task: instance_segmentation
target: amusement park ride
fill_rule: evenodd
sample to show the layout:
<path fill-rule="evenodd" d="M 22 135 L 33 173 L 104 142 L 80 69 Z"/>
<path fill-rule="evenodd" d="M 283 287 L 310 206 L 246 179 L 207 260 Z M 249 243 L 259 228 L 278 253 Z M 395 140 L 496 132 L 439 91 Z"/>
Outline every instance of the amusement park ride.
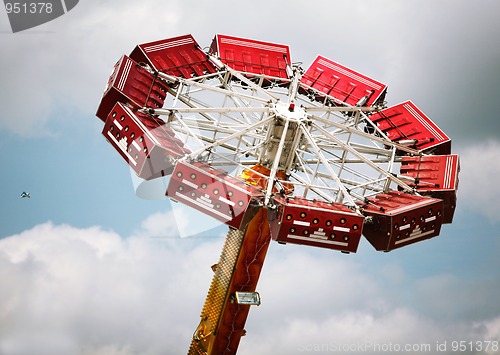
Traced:
<path fill-rule="evenodd" d="M 193 335 L 189 354 L 236 354 L 250 306 L 261 304 L 256 286 L 271 239 L 283 244 L 292 243 L 336 250 L 346 253 L 356 252 L 362 234 L 376 250 L 386 252 L 437 236 L 443 224 L 452 222 L 458 185 L 459 157 L 451 153 L 451 139 L 410 100 L 387 108 L 385 101 L 387 86 L 347 67 L 319 55 L 306 70 L 292 62 L 289 46 L 217 34 L 208 50 L 204 51 L 190 34 L 139 45 L 128 55 L 123 55 L 114 67 L 96 114 L 104 123 L 103 135 L 141 179 L 149 180 L 164 176 L 170 178 L 165 193 L 171 200 L 185 204 L 228 225 L 229 230 L 201 315 L 201 320 Z"/>

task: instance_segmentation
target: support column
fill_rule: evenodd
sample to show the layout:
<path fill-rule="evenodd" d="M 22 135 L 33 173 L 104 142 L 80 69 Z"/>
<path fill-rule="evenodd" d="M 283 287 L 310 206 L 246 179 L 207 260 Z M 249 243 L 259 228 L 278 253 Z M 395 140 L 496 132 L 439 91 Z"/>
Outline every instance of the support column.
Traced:
<path fill-rule="evenodd" d="M 237 304 L 234 295 L 237 291 L 251 292 L 255 291 L 271 237 L 267 217 L 267 210 L 261 208 L 248 224 L 245 230 L 229 230 L 202 312 L 200 324 L 194 334 L 188 355 L 235 355 L 241 339 L 245 332 L 244 327 L 249 311 L 250 306 Z"/>

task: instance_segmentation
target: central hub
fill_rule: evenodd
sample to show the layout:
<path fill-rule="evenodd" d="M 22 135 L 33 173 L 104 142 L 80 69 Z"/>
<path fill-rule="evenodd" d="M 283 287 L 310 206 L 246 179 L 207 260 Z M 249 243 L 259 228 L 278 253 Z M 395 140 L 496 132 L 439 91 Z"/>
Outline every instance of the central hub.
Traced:
<path fill-rule="evenodd" d="M 307 117 L 305 110 L 301 107 L 297 107 L 294 103 L 277 102 L 274 107 L 275 115 L 280 118 L 291 121 L 295 122 L 304 121 Z"/>
<path fill-rule="evenodd" d="M 273 166 L 275 161 L 278 160 L 277 167 L 277 171 L 288 172 L 295 158 L 295 151 L 301 140 L 303 135 L 300 129 L 300 122 L 305 121 L 307 117 L 305 110 L 301 107 L 297 107 L 292 103 L 277 102 L 271 114 L 276 118 L 271 122 L 267 128 L 267 136 L 260 157 L 260 164 L 269 168 Z"/>

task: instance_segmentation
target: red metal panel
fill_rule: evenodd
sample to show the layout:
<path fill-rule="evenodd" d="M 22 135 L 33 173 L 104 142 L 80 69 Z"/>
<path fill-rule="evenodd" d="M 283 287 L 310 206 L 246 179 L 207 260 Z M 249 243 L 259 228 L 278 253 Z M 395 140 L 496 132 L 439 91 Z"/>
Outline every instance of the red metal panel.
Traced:
<path fill-rule="evenodd" d="M 225 223 L 232 227 L 239 229 L 244 221 L 245 214 L 248 209 L 251 202 L 262 197 L 262 192 L 258 189 L 245 183 L 244 180 L 233 177 L 227 174 L 227 172 L 221 169 L 215 169 L 204 163 L 190 163 L 183 161 L 177 163 L 168 186 L 166 195 L 175 200 L 184 203 Z"/>
<path fill-rule="evenodd" d="M 157 71 L 163 72 L 170 75 L 186 78 L 201 76 L 216 72 L 214 65 L 208 60 L 209 59 L 192 36 L 190 34 L 182 36 L 157 41 L 138 45 L 129 56 L 137 62 L 143 62 L 147 63 Z"/>
<path fill-rule="evenodd" d="M 363 234 L 368 240 L 377 250 L 388 251 L 439 235 L 440 229 L 443 222 L 443 200 L 422 196 L 412 195 L 397 191 L 390 191 L 386 194 L 380 194 L 372 198 L 369 198 L 367 203 L 363 206 L 363 213 L 367 216 L 372 216 L 372 223 L 365 223 L 363 230 Z"/>
<path fill-rule="evenodd" d="M 403 157 L 401 168 L 400 167 L 401 174 L 417 179 L 416 183 L 412 185 L 416 186 L 419 191 L 436 190 L 456 190 L 458 186 L 459 158 L 458 155 L 430 155 L 428 156 Z"/>
<path fill-rule="evenodd" d="M 428 152 L 444 155 L 451 153 L 451 139 L 428 117 L 414 104 L 410 100 L 388 108 L 369 116 L 370 118 L 392 141 L 400 143 Z"/>
<path fill-rule="evenodd" d="M 451 223 L 452 221 L 456 205 L 456 192 L 458 188 L 458 175 L 460 168 L 458 155 L 449 155 L 433 156 L 409 157 L 403 157 L 400 170 L 401 174 L 416 179 L 415 183 L 410 183 L 409 185 L 416 188 L 419 193 L 429 196 L 444 200 L 444 210 L 443 223 Z"/>
<path fill-rule="evenodd" d="M 387 90 L 387 86 L 364 75 L 324 57 L 318 56 L 301 78 L 301 88 L 307 92 L 311 88 L 317 90 L 315 99 L 322 101 L 326 95 L 330 96 L 343 103 L 353 106 L 357 105 L 364 106 L 369 106 L 383 102 Z"/>
<path fill-rule="evenodd" d="M 121 103 L 117 103 L 110 112 L 104 125 L 103 134 L 106 138 L 127 162 L 136 173 L 139 176 L 144 179 L 150 179 L 161 176 L 170 174 L 173 170 L 173 161 L 190 152 L 183 147 L 183 143 L 175 137 L 175 133 L 161 120 L 138 112 L 134 113 L 131 109 Z"/>
<path fill-rule="evenodd" d="M 282 78 L 289 78 L 285 67 L 291 64 L 291 59 L 289 46 L 285 45 L 247 39 L 217 34 L 213 40 L 211 48 L 211 53 L 218 55 L 222 62 L 226 64 L 233 69 L 249 73 L 260 74 L 273 77 Z"/>
<path fill-rule="evenodd" d="M 364 217 L 356 213 L 342 204 L 330 203 L 319 201 L 313 201 L 298 197 L 290 198 L 285 198 L 277 196 L 274 200 L 278 209 L 274 211 L 270 211 L 269 221 L 273 240 L 284 243 L 290 243 L 307 245 L 350 252 L 356 252 L 362 232 Z"/>
<path fill-rule="evenodd" d="M 166 97 L 167 87 L 163 82 L 157 79 L 143 67 L 127 56 L 123 56 L 115 65 L 112 73 L 109 79 L 104 93 L 97 111 L 96 116 L 105 121 L 110 111 L 117 102 L 125 103 L 137 108 L 144 107 L 161 108 Z"/>

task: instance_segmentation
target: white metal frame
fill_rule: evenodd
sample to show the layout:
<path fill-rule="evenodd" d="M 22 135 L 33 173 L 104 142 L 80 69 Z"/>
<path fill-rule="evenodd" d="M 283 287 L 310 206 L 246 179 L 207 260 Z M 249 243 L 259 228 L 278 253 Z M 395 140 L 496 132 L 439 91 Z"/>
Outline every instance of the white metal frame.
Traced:
<path fill-rule="evenodd" d="M 267 180 L 264 203 L 270 207 L 275 184 L 284 183 L 276 179 L 279 171 L 285 171 L 294 189 L 294 194 L 311 199 L 318 198 L 333 202 L 341 202 L 357 210 L 358 202 L 364 202 L 366 198 L 391 189 L 400 189 L 416 193 L 408 184 L 408 177 L 398 177 L 396 173 L 399 161 L 397 150 L 420 156 L 421 152 L 391 141 L 367 116 L 380 107 L 332 106 L 332 102 L 338 104 L 338 100 L 312 101 L 298 87 L 303 70 L 296 65 L 286 71 L 292 75 L 290 79 L 276 78 L 236 71 L 211 56 L 212 61 L 218 69 L 217 73 L 186 79 L 158 72 L 158 76 L 170 84 L 165 109 L 146 109 L 150 114 L 166 116 L 166 121 L 192 153 L 183 158 L 192 161 L 207 161 L 214 165 L 230 166 L 236 175 L 257 164 L 262 164 L 271 170 L 269 176 L 261 176 Z"/>

